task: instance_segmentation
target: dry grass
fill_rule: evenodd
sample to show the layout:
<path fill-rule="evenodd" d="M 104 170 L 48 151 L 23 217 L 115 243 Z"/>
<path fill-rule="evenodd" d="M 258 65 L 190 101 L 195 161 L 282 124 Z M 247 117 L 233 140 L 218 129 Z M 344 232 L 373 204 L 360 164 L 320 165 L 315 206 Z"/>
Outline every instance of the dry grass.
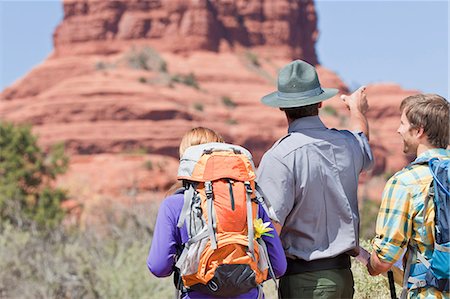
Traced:
<path fill-rule="evenodd" d="M 159 298 L 173 298 L 174 289 L 171 277 L 160 279 L 150 274 L 146 266 L 146 261 L 157 212 L 157 204 L 135 204 L 131 206 L 125 206 L 112 202 L 98 207 L 96 220 L 82 230 L 75 228 L 59 228 L 49 232 L 19 230 L 5 223 L 0 228 L 0 298 Z M 388 298 L 389 291 L 386 279 L 382 277 L 369 277 L 364 268 L 355 263 L 353 269 L 355 280 L 355 298 Z M 265 298 L 277 299 L 277 292 L 272 281 L 264 283 Z M 368 246 L 367 241 L 362 244 Z"/>

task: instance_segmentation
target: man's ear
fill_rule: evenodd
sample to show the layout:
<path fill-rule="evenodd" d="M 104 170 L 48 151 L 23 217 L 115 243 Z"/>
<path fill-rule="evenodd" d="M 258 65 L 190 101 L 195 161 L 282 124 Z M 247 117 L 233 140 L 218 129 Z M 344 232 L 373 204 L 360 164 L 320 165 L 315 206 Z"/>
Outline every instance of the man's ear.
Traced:
<path fill-rule="evenodd" d="M 319 102 L 318 108 L 322 108 L 322 103 L 324 102 Z"/>
<path fill-rule="evenodd" d="M 424 129 L 423 127 L 419 127 L 418 129 L 417 127 L 417 132 L 416 134 L 417 138 L 421 138 L 425 137 L 426 139 L 425 131 L 424 133 Z"/>

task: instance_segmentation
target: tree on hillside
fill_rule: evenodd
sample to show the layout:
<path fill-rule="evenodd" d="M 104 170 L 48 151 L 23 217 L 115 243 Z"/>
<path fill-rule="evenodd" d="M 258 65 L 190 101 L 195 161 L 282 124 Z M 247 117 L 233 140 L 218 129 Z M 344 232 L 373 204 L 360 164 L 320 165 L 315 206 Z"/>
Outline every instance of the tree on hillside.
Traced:
<path fill-rule="evenodd" d="M 37 137 L 32 134 L 29 126 L 17 125 L 0 121 L 0 217 L 2 221 L 8 221 L 17 226 L 25 227 L 34 224 L 40 227 L 51 227 L 59 223 L 64 215 L 61 204 L 67 197 L 64 191 L 52 186 L 58 174 L 62 174 L 67 170 L 68 162 L 68 157 L 64 155 L 64 144 L 55 145 L 47 154 L 37 145 Z"/>

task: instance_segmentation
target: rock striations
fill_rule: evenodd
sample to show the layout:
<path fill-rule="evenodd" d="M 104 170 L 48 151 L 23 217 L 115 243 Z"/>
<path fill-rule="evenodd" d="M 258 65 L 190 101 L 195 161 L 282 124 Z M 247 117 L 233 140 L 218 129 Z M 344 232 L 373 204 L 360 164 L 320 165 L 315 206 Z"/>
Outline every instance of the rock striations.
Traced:
<path fill-rule="evenodd" d="M 189 128 L 201 125 L 218 130 L 228 142 L 238 143 L 250 149 L 257 163 L 266 149 L 286 132 L 286 122 L 281 111 L 261 105 L 258 99 L 275 89 L 277 70 L 292 59 L 300 58 L 317 65 L 322 85 L 326 87 L 337 87 L 343 92 L 348 92 L 347 87 L 336 74 L 319 65 L 315 49 L 317 34 L 317 22 L 313 1 L 217 0 L 132 0 L 124 1 L 64 0 L 64 19 L 54 32 L 54 51 L 45 61 L 0 94 L 0 120 L 31 124 L 42 145 L 47 147 L 56 142 L 64 142 L 72 158 L 71 169 L 59 183 L 69 189 L 76 200 L 90 199 L 94 194 L 115 198 L 129 198 L 131 193 L 139 198 L 147 198 L 156 192 L 164 192 L 175 180 L 179 139 Z M 371 175 L 379 175 L 399 169 L 405 162 L 395 131 L 399 117 L 398 105 L 401 99 L 415 91 L 406 91 L 395 85 L 371 85 L 368 90 L 371 101 L 370 119 L 373 145 L 378 162 Z M 347 112 L 337 98 L 326 102 L 322 116 L 330 126 L 345 127 Z"/>
<path fill-rule="evenodd" d="M 318 62 L 314 47 L 317 36 L 316 14 L 312 0 L 279 1 L 247 0 L 133 0 L 124 1 L 64 0 L 64 20 L 57 28 L 54 35 L 55 51 L 57 55 L 65 55 L 69 53 L 110 54 L 119 52 L 128 47 L 130 42 L 152 40 L 155 47 L 159 50 L 175 52 L 187 52 L 205 50 L 218 52 L 246 47 L 260 47 L 271 51 L 272 55 L 276 53 L 284 57 L 301 58 L 314 64 Z"/>

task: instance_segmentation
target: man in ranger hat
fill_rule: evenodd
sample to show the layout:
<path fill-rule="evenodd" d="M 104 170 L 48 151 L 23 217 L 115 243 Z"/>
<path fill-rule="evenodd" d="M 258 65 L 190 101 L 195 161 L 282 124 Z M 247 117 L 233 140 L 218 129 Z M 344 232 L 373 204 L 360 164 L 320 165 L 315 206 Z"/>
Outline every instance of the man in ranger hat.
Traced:
<path fill-rule="evenodd" d="M 276 142 L 262 158 L 258 171 L 257 180 L 261 191 L 271 204 L 273 208 L 272 218 L 280 235 L 288 263 L 286 274 L 280 279 L 279 298 L 352 298 L 354 281 L 350 268 L 350 255 L 357 255 L 359 246 L 359 218 L 357 196 L 358 177 L 361 171 L 370 167 L 374 160 L 368 143 L 369 131 L 366 116 L 368 106 L 364 86 L 349 96 L 340 96 L 350 112 L 350 131 L 344 130 L 328 129 L 319 118 L 318 113 L 323 101 L 337 95 L 338 89 L 321 88 L 315 68 L 304 61 L 296 60 L 281 69 L 278 78 L 278 90 L 261 98 L 263 104 L 278 108 L 285 113 L 288 123 L 288 134 Z"/>

